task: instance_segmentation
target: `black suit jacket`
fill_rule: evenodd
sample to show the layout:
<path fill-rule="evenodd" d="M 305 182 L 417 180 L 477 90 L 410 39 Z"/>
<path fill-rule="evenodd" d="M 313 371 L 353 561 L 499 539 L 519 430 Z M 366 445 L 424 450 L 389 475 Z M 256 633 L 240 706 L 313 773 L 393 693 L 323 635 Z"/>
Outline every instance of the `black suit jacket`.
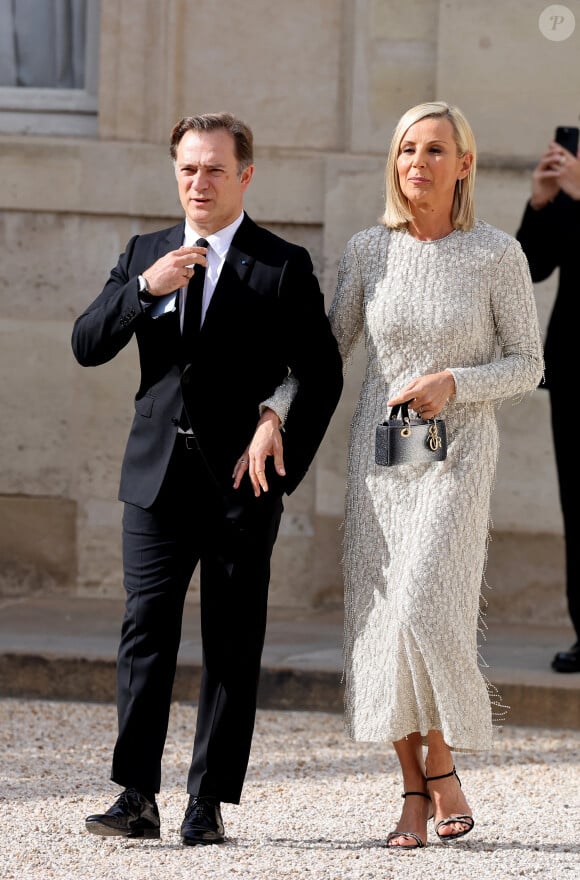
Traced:
<path fill-rule="evenodd" d="M 245 216 L 230 247 L 195 347 L 182 355 L 178 309 L 156 317 L 140 303 L 137 277 L 163 255 L 182 246 L 184 222 L 165 230 L 132 237 L 99 296 L 75 322 L 72 337 L 73 352 L 81 366 L 94 366 L 111 360 L 135 336 L 139 350 L 141 377 L 135 400 L 135 413 L 122 466 L 119 499 L 146 508 L 152 505 L 159 492 L 174 445 L 177 426 L 184 404 L 202 451 L 219 486 L 229 492 L 234 465 L 253 435 L 259 417 L 259 403 L 269 397 L 291 369 L 300 384 L 285 426 L 284 439 L 286 478 L 280 479 L 269 465 L 268 478 L 274 491 L 291 493 L 303 478 L 324 435 L 342 390 L 342 363 L 326 315 L 323 298 L 308 251 L 273 234 Z"/>
<path fill-rule="evenodd" d="M 528 260 L 532 279 L 536 283 L 547 279 L 555 270 L 559 269 L 558 287 L 548 322 L 544 347 L 545 375 L 544 387 L 567 389 L 575 376 L 575 370 L 572 366 L 572 353 L 577 347 L 576 299 L 580 285 L 580 272 L 578 254 L 580 239 L 580 201 L 572 199 L 561 191 L 555 200 L 540 210 L 535 210 L 527 203 L 516 237 L 520 242 Z"/>

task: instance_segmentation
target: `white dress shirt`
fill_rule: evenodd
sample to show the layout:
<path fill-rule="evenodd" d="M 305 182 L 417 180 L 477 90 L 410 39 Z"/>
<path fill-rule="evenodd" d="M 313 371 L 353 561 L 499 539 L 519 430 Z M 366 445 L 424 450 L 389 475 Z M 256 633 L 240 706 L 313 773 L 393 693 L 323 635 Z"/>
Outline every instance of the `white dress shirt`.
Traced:
<path fill-rule="evenodd" d="M 227 226 L 208 236 L 202 236 L 193 230 L 186 219 L 183 246 L 195 246 L 196 241 L 201 237 L 205 237 L 208 242 L 207 259 L 207 266 L 204 283 L 201 316 L 202 325 L 210 302 L 214 292 L 228 251 L 235 233 L 243 221 L 244 215 L 243 210 L 238 218 Z M 179 299 L 180 303 L 180 326 L 183 331 L 183 325 L 187 285 L 182 288 L 182 294 Z"/>

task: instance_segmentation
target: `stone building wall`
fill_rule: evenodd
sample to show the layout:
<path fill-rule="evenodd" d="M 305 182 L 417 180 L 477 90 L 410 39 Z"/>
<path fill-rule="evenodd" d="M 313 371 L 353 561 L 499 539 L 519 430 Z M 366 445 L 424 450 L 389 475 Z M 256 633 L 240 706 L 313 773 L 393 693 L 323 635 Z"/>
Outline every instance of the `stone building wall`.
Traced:
<path fill-rule="evenodd" d="M 182 115 L 229 109 L 254 127 L 257 170 L 245 203 L 253 219 L 310 248 L 329 305 L 338 261 L 349 236 L 376 221 L 383 202 L 383 165 L 392 129 L 403 110 L 421 101 L 441 98 L 461 106 L 475 129 L 481 156 L 477 196 L 477 215 L 514 234 L 528 194 L 530 170 L 558 124 L 577 124 L 579 110 L 580 26 L 565 42 L 548 39 L 537 24 L 545 4 L 534 0 L 489 0 L 484 4 L 445 0 L 297 0 L 289 5 L 257 0 L 216 4 L 214 0 L 101 0 L 98 138 L 0 135 L 0 238 L 3 256 L 0 277 L 0 368 L 2 372 L 0 452 L 0 596 L 56 591 L 77 595 L 121 596 L 120 505 L 116 500 L 118 476 L 136 385 L 136 352 L 131 346 L 112 363 L 95 370 L 80 368 L 73 359 L 69 341 L 74 317 L 95 297 L 130 235 L 172 224 L 181 214 L 166 144 L 172 124 Z M 540 390 L 516 407 L 504 404 L 499 411 L 502 448 L 493 508 L 493 528 L 487 573 L 491 615 L 528 620 L 547 615 L 564 622 L 562 529 L 549 427 L 548 396 Z M 303 485 L 288 500 L 274 559 L 271 598 L 273 604 L 309 606 L 341 603 L 340 563 L 346 451 L 350 421 L 362 375 L 362 351 L 348 372 L 344 395 L 319 454 Z M 545 325 L 555 290 L 554 278 L 537 287 L 539 311 Z"/>

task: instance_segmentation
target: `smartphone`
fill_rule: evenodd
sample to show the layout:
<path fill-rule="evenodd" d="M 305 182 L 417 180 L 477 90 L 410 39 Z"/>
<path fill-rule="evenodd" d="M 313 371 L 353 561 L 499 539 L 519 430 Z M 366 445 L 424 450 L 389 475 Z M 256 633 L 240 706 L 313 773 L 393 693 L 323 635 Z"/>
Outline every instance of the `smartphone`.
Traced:
<path fill-rule="evenodd" d="M 555 137 L 555 141 L 558 143 L 575 156 L 577 157 L 579 141 L 579 128 L 571 126 L 560 126 L 556 128 Z"/>

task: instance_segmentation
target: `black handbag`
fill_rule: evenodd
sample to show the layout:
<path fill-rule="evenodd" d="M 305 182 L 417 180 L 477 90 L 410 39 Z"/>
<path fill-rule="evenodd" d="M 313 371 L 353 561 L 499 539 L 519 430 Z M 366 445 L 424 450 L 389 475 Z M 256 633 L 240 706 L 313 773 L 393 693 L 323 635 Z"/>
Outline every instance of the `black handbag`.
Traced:
<path fill-rule="evenodd" d="M 440 418 L 427 419 L 411 418 L 408 412 L 408 401 L 400 405 L 393 406 L 387 419 L 376 427 L 375 461 L 378 466 L 393 466 L 403 464 L 430 463 L 444 460 L 447 455 L 447 438 L 445 421 Z"/>

